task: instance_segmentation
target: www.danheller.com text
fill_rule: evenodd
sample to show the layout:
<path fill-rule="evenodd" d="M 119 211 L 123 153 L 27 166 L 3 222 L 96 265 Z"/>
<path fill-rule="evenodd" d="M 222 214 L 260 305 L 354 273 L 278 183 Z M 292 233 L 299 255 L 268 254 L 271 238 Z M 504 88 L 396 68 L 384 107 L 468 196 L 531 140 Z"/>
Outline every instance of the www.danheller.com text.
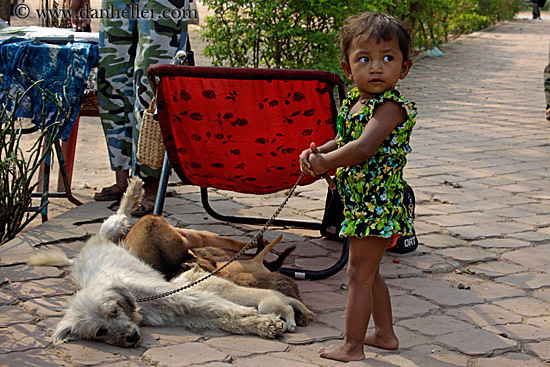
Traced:
<path fill-rule="evenodd" d="M 47 18 L 51 19 L 70 18 L 75 14 L 76 18 L 84 19 L 88 18 L 93 19 L 100 19 L 104 18 L 113 19 L 152 19 L 167 18 L 178 19 L 187 18 L 189 19 L 198 17 L 197 10 L 188 7 L 177 9 L 164 9 L 160 10 L 140 7 L 139 4 L 130 4 L 122 10 L 117 8 L 114 4 L 110 4 L 108 8 L 104 8 L 98 9 L 92 8 L 87 5 L 75 12 L 71 9 L 37 9 L 36 11 L 38 18 Z M 23 10 L 20 15 L 25 15 Z"/>

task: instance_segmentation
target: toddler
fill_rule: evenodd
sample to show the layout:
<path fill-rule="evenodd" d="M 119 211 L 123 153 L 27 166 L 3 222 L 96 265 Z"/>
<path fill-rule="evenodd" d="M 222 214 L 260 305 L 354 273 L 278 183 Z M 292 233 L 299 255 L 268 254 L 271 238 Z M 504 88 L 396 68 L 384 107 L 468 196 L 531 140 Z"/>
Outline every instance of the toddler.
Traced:
<path fill-rule="evenodd" d="M 412 221 L 403 202 L 406 182 L 402 177 L 407 155 L 411 150 L 409 143 L 411 132 L 415 124 L 416 110 L 414 103 L 406 100 L 395 88 L 398 81 L 406 77 L 412 65 L 409 59 L 410 35 L 408 27 L 400 21 L 385 14 L 367 12 L 347 19 L 341 31 L 341 66 L 346 76 L 356 84 L 343 103 L 337 121 L 337 135 L 335 139 L 319 147 L 312 143 L 309 149 L 302 152 L 299 158 L 302 172 L 309 175 L 319 175 L 336 168 L 336 183 L 345 208 L 344 213 L 345 217 L 340 236 L 351 236 L 348 266 L 349 292 L 346 309 L 345 336 L 343 344 L 336 344 L 321 348 L 319 352 L 321 357 L 342 361 L 352 361 L 365 359 L 363 344 L 391 350 L 398 348 L 399 343 L 394 331 L 389 291 L 379 272 L 380 263 L 386 249 L 397 236 L 412 233 Z M 366 335 L 367 328 L 371 315 L 376 329 L 372 334 Z"/>

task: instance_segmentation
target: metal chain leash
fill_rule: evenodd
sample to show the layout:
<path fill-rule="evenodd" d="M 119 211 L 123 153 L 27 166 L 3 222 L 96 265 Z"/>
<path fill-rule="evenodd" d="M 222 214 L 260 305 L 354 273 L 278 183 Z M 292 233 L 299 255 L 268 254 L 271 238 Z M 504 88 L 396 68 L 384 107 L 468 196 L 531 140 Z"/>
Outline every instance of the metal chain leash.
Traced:
<path fill-rule="evenodd" d="M 304 173 L 302 173 L 281 204 L 272 216 L 266 223 L 262 229 L 256 234 L 254 238 L 233 256 L 229 261 L 219 268 L 208 274 L 186 285 L 174 290 L 151 296 L 139 298 L 135 301 L 139 303 L 155 300 L 166 297 L 190 288 L 194 286 L 216 274 L 240 257 L 245 251 L 249 249 L 251 245 L 259 239 L 271 224 L 276 217 L 278 216 L 289 199 L 292 195 L 304 176 Z"/>

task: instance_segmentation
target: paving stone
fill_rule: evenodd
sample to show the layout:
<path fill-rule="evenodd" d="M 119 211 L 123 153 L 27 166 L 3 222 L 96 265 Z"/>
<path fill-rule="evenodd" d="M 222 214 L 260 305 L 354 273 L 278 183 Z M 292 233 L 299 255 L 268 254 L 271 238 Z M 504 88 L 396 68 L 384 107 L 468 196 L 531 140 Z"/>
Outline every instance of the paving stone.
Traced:
<path fill-rule="evenodd" d="M 534 325 L 538 327 L 546 330 L 550 330 L 550 316 L 545 316 L 547 317 L 539 317 L 529 318 L 526 322 L 530 325 Z"/>
<path fill-rule="evenodd" d="M 473 247 L 460 247 L 458 248 L 452 248 L 440 250 L 436 251 L 437 254 L 447 257 L 449 257 L 457 261 L 468 263 L 496 260 L 496 255 L 491 252 Z"/>
<path fill-rule="evenodd" d="M 16 293 L 18 298 L 24 300 L 28 300 L 34 298 L 49 297 L 72 294 L 74 290 L 74 286 L 68 284 L 68 280 L 61 278 L 50 278 L 37 281 L 32 281 L 13 283 L 6 286 L 6 288 L 15 293 Z"/>
<path fill-rule="evenodd" d="M 434 336 L 471 329 L 472 325 L 449 316 L 443 315 L 429 315 L 427 316 L 399 321 L 398 325 L 403 326 L 414 331 L 430 336 Z"/>
<path fill-rule="evenodd" d="M 500 356 L 489 358 L 480 358 L 475 360 L 473 366 L 478 367 L 492 367 L 496 366 L 501 367 L 516 367 L 520 366 L 525 367 L 543 367 L 548 366 L 540 362 L 534 357 L 525 354 L 515 353 L 507 353 L 507 354 Z"/>
<path fill-rule="evenodd" d="M 320 292 L 302 294 L 302 297 L 309 307 L 314 311 L 326 311 L 333 310 L 344 309 L 347 301 L 347 292 L 318 291 Z M 331 299 L 330 303 L 325 302 L 327 299 Z"/>
<path fill-rule="evenodd" d="M 548 235 L 547 233 L 543 233 L 539 228 L 537 231 L 524 231 L 526 232 L 508 234 L 508 237 L 527 241 L 532 242 L 546 242 L 548 239 Z"/>
<path fill-rule="evenodd" d="M 546 361 L 550 361 L 550 341 L 540 341 L 542 342 L 533 343 L 529 343 L 525 344 L 525 348 L 528 352 L 533 354 L 540 358 L 541 359 Z M 547 367 L 547 364 L 543 365 Z"/>
<path fill-rule="evenodd" d="M 55 267 L 46 266 L 46 267 L 41 266 L 37 266 L 17 265 L 18 266 L 6 267 L 0 267 L 0 276 L 3 276 L 8 279 L 12 282 L 18 282 L 32 280 L 37 280 L 47 278 L 58 278 L 64 275 L 65 272 Z"/>
<path fill-rule="evenodd" d="M 299 361 L 295 359 L 289 358 L 283 358 L 287 355 L 280 356 L 270 355 L 260 355 L 245 359 L 239 359 L 232 364 L 237 367 L 246 367 L 269 366 L 282 366 L 305 367 L 316 367 L 319 365 L 310 363 L 306 361 Z"/>
<path fill-rule="evenodd" d="M 16 324 L 31 323 L 36 320 L 34 316 L 26 312 L 18 306 L 6 305 L 4 306 L 0 306 L 0 327 L 4 327 Z"/>
<path fill-rule="evenodd" d="M 532 292 L 533 297 L 549 302 L 550 302 L 550 289 L 539 289 Z"/>
<path fill-rule="evenodd" d="M 541 288 L 550 286 L 550 276 L 546 273 L 527 272 L 523 273 L 519 273 L 513 274 L 506 276 L 501 277 L 495 280 L 498 282 L 504 283 L 519 287 L 523 289 L 529 290 L 533 290 Z"/>
<path fill-rule="evenodd" d="M 441 234 L 435 233 L 433 234 L 427 234 L 422 236 L 418 236 L 419 243 L 423 244 L 425 246 L 432 248 L 442 248 L 462 246 L 466 245 L 466 241 L 462 240 L 458 238 Z"/>
<path fill-rule="evenodd" d="M 328 325 L 333 328 L 344 332 L 345 328 L 345 310 L 338 311 L 333 311 L 326 313 L 318 314 L 315 321 Z"/>
<path fill-rule="evenodd" d="M 505 325 L 486 326 L 483 329 L 502 336 L 521 342 L 539 342 L 545 340 L 550 340 L 550 330 L 547 329 L 545 330 L 536 326 L 523 324 L 509 324 Z"/>
<path fill-rule="evenodd" d="M 142 334 L 142 338 L 140 341 L 139 345 L 147 349 L 150 349 L 156 347 L 161 347 L 176 344 L 180 344 L 199 341 L 201 336 L 191 332 L 181 327 L 141 327 Z"/>
<path fill-rule="evenodd" d="M 0 288 L 0 305 L 11 305 L 17 303 L 17 298 L 16 298 L 10 293 L 8 293 L 8 291 L 2 288 Z"/>
<path fill-rule="evenodd" d="M 288 344 L 292 345 L 296 345 L 307 344 L 314 342 L 319 342 L 332 339 L 343 338 L 343 332 L 330 328 L 319 323 L 314 322 L 305 327 L 297 327 L 295 333 L 286 333 L 282 335 L 281 341 Z"/>
<path fill-rule="evenodd" d="M 517 314 L 524 316 L 531 317 L 546 316 L 550 315 L 550 303 L 546 302 L 540 300 L 527 297 L 516 297 L 516 298 L 501 300 L 494 301 L 494 304 L 505 308 Z"/>
<path fill-rule="evenodd" d="M 49 343 L 45 335 L 36 325 L 24 324 L 17 324 L 4 328 L 0 328 L 0 344 L 2 347 L 0 350 L 0 354 L 15 352 L 22 352 L 37 348 L 45 348 Z"/>
<path fill-rule="evenodd" d="M 382 367 L 394 367 L 397 365 L 390 363 L 380 354 L 369 351 L 370 347 L 365 347 L 365 359 L 358 361 L 345 363 L 322 358 L 318 354 L 318 350 L 322 347 L 333 344 L 334 342 L 328 341 L 323 343 L 299 346 L 293 348 L 292 353 L 274 353 L 273 356 L 284 358 L 292 358 L 292 356 L 296 356 L 298 361 L 306 361 L 315 365 L 316 366 L 328 367 L 343 366 L 359 366 Z M 293 366 L 292 362 L 280 366 Z"/>
<path fill-rule="evenodd" d="M 398 353 L 391 354 L 384 356 L 384 359 L 398 366 L 403 367 L 468 367 L 468 357 L 453 352 L 439 345 L 431 344 L 424 344 L 426 345 L 416 346 L 408 350 Z"/>
<path fill-rule="evenodd" d="M 490 278 L 497 277 L 501 277 L 506 275 L 511 274 L 522 272 L 527 270 L 527 268 L 518 264 L 501 261 L 492 261 L 490 262 L 471 265 L 468 267 L 477 274 L 486 276 Z"/>
<path fill-rule="evenodd" d="M 504 352 L 516 350 L 518 344 L 514 341 L 481 329 L 472 329 L 463 331 L 446 334 L 438 336 L 435 339 L 437 344 L 445 345 L 446 347 L 456 349 L 463 354 L 471 356 L 488 356 L 496 352 Z"/>
<path fill-rule="evenodd" d="M 521 239 L 507 238 L 492 238 L 490 239 L 477 240 L 472 242 L 472 246 L 491 249 L 500 248 L 506 249 L 511 248 L 516 248 L 527 247 L 531 245 L 530 241 L 519 240 Z"/>
<path fill-rule="evenodd" d="M 149 366 L 149 365 L 142 361 L 138 360 L 122 360 L 122 361 L 114 363 L 110 363 L 109 361 L 108 366 L 110 367 L 145 367 Z"/>
<path fill-rule="evenodd" d="M 214 362 L 230 362 L 230 357 L 227 353 L 221 352 L 205 344 L 194 342 L 149 349 L 143 355 L 144 358 L 160 366 L 194 366 Z"/>
<path fill-rule="evenodd" d="M 406 265 L 401 262 L 401 257 L 394 257 L 400 261 L 397 264 L 392 261 L 389 261 L 388 257 L 385 257 L 386 261 L 382 262 L 379 270 L 381 275 L 384 279 L 399 278 L 413 277 L 422 275 L 422 270 Z"/>
<path fill-rule="evenodd" d="M 255 336 L 232 336 L 230 337 L 226 337 L 211 339 L 204 343 L 208 345 L 232 356 L 233 357 L 248 357 L 257 354 L 264 354 L 276 352 L 284 352 L 289 349 L 288 345 L 279 341 L 263 339 Z"/>
<path fill-rule="evenodd" d="M 427 272 L 431 272 L 437 265 L 444 266 L 444 268 L 450 271 L 452 269 L 454 270 L 459 264 L 451 259 L 446 259 L 442 256 L 437 254 L 425 254 L 421 256 L 410 257 L 401 259 L 399 261 Z"/>
<path fill-rule="evenodd" d="M 21 307 L 28 312 L 34 314 L 38 315 L 40 317 L 62 317 L 64 313 L 67 308 L 70 297 L 68 296 L 61 296 L 59 297 L 35 298 L 21 303 Z"/>
<path fill-rule="evenodd" d="M 448 310 L 447 314 L 474 325 L 480 327 L 491 325 L 497 325 L 513 323 L 522 323 L 522 316 L 516 314 L 501 307 L 490 304 L 481 304 L 483 305 L 467 306 Z"/>
<path fill-rule="evenodd" d="M 415 346 L 430 344 L 430 338 L 426 337 L 426 336 L 419 333 L 414 332 L 408 329 L 398 325 L 394 325 L 394 331 L 399 341 L 399 350 L 401 351 L 409 349 Z M 369 348 L 374 350 L 375 348 Z"/>
<path fill-rule="evenodd" d="M 447 281 L 459 290 L 461 284 L 465 287 L 470 287 L 470 289 L 461 289 L 462 291 L 471 292 L 482 298 L 486 299 L 488 301 L 496 299 L 504 298 L 519 297 L 524 296 L 526 292 L 517 288 L 503 284 L 497 284 L 477 278 L 473 276 L 462 274 L 446 274 L 441 276 L 441 278 Z"/>
<path fill-rule="evenodd" d="M 49 349 L 32 349 L 24 352 L 16 352 L 4 354 L 0 352 L 0 366 L 17 366 L 21 367 L 26 366 L 53 367 L 56 366 L 72 366 L 54 353 L 56 352 Z"/>
<path fill-rule="evenodd" d="M 138 357 L 143 354 L 144 350 L 141 348 L 121 348 L 103 343 L 84 340 L 78 340 L 59 345 L 54 349 L 60 351 L 69 358 L 72 363 L 81 366 L 111 365 L 123 361 L 127 361 L 129 357 Z"/>
<path fill-rule="evenodd" d="M 550 257 L 550 246 L 540 246 L 536 247 L 523 248 L 515 251 L 512 251 L 502 255 L 502 258 L 524 266 L 530 269 L 536 270 L 537 267 L 542 266 L 547 264 L 547 261 Z"/>
<path fill-rule="evenodd" d="M 494 237 L 506 235 L 513 233 L 523 232 L 534 229 L 533 227 L 527 224 L 508 222 L 499 222 L 497 223 L 479 223 L 481 224 L 452 227 L 447 228 L 448 231 L 465 239 L 472 240 L 476 240 L 483 239 L 487 237 Z"/>
<path fill-rule="evenodd" d="M 392 297 L 391 301 L 392 303 L 392 312 L 395 319 L 407 318 L 415 316 L 421 316 L 439 308 L 439 306 L 435 304 L 419 298 L 412 295 L 405 295 L 401 296 Z"/>
<path fill-rule="evenodd" d="M 462 290 L 455 288 L 450 284 L 444 281 L 425 278 L 407 278 L 399 280 L 398 284 L 392 280 L 387 281 L 400 287 L 412 290 L 412 295 L 418 295 L 436 304 L 449 307 L 470 304 L 483 303 L 485 300 L 470 292 L 465 292 Z"/>

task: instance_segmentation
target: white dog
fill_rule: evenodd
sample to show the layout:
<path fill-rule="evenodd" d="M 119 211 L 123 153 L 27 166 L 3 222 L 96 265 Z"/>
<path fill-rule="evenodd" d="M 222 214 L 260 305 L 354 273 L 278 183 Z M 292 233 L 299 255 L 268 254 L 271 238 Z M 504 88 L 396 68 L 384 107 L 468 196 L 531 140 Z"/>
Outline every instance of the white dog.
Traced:
<path fill-rule="evenodd" d="M 293 331 L 295 327 L 294 308 L 311 320 L 314 314 L 299 301 L 272 290 L 241 287 L 221 278 L 211 277 L 194 286 L 166 297 L 137 304 L 136 300 L 177 289 L 206 274 L 196 267 L 167 282 L 163 275 L 112 241 L 127 225 L 127 215 L 120 211 L 106 221 L 97 235 L 91 238 L 73 262 L 66 262 L 73 265 L 72 276 L 78 290 L 70 301 L 64 316 L 57 326 L 53 336 L 54 345 L 72 339 L 86 339 L 95 340 L 123 347 L 136 346 L 141 337 L 139 326 L 180 326 L 205 329 L 219 328 L 236 334 L 254 334 L 268 338 L 274 338 L 286 331 Z M 131 188 L 141 189 L 141 185 L 130 182 L 129 193 L 122 199 L 121 208 L 132 208 L 126 200 L 140 198 Z M 53 260 L 44 258 L 29 262 L 35 265 L 44 265 Z"/>

